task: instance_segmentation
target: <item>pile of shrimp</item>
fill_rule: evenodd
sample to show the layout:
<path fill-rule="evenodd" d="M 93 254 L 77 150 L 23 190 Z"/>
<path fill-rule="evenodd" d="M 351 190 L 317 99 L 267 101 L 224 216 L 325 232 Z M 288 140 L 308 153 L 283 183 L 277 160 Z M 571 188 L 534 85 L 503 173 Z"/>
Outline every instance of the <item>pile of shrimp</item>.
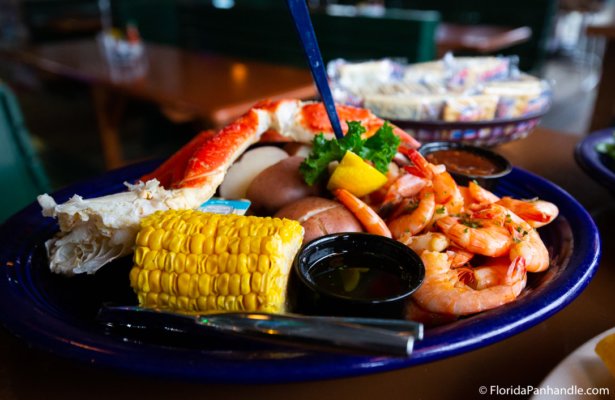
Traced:
<path fill-rule="evenodd" d="M 549 253 L 536 229 L 549 223 L 557 217 L 559 210 L 553 203 L 537 199 L 519 200 L 508 197 L 499 197 L 473 181 L 466 186 L 458 185 L 443 165 L 435 165 L 428 162 L 416 150 L 399 148 L 405 157 L 398 157 L 389 170 L 387 184 L 378 191 L 361 200 L 344 191 L 335 191 L 336 197 L 356 215 L 368 232 L 392 237 L 405 244 L 420 255 L 426 270 L 424 282 L 413 295 L 408 307 L 408 318 L 425 322 L 445 321 L 495 308 L 515 300 L 525 287 L 528 273 L 544 272 L 550 265 Z"/>

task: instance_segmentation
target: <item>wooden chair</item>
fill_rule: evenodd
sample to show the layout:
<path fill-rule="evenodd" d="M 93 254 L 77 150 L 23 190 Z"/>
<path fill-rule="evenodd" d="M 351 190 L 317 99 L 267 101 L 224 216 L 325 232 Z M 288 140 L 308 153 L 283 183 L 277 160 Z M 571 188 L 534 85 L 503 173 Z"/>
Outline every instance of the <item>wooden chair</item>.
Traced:
<path fill-rule="evenodd" d="M 5 189 L 3 194 L 0 198 L 0 223 L 14 213 L 34 200 L 37 195 L 50 190 L 48 181 L 42 166 L 31 144 L 30 137 L 26 127 L 16 99 L 10 89 L 4 84 L 0 82 L 0 144 L 0 185 Z"/>

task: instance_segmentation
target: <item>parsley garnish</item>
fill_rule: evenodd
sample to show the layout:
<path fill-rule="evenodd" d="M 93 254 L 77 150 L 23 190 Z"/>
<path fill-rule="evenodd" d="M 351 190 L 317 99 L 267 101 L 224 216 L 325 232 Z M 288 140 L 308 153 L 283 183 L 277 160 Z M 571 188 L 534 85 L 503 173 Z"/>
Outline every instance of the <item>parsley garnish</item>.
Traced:
<path fill-rule="evenodd" d="M 388 170 L 388 166 L 395 154 L 400 143 L 399 137 L 394 134 L 391 126 L 386 122 L 374 135 L 367 139 L 363 139 L 361 135 L 367 131 L 358 121 L 348 121 L 348 130 L 345 136 L 339 140 L 335 139 L 327 140 L 322 133 L 315 136 L 311 153 L 300 166 L 299 170 L 307 184 L 312 185 L 320 179 L 326 171 L 330 162 L 339 161 L 343 158 L 347 151 L 351 151 L 365 160 L 371 161 L 376 169 L 385 174 Z"/>

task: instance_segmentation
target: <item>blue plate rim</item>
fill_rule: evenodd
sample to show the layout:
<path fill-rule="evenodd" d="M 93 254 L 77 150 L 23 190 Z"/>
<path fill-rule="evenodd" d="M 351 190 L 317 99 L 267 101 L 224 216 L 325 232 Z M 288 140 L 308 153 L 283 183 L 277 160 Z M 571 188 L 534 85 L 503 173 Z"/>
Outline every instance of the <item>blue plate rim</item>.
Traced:
<path fill-rule="evenodd" d="M 6 329 L 34 346 L 68 358 L 142 375 L 177 378 L 206 382 L 231 383 L 273 383 L 331 379 L 368 374 L 412 366 L 464 353 L 504 339 L 531 327 L 560 310 L 577 297 L 595 274 L 600 257 L 600 238 L 595 223 L 585 209 L 571 196 L 553 183 L 520 168 L 513 168 L 512 173 L 502 180 L 525 185 L 539 192 L 542 198 L 556 202 L 560 208 L 561 216 L 576 227 L 572 231 L 575 248 L 567 263 L 578 267 L 565 269 L 541 295 L 540 302 L 517 302 L 484 315 L 466 326 L 464 332 L 455 332 L 455 329 L 435 328 L 436 334 L 416 343 L 414 356 L 409 359 L 294 352 L 288 353 L 289 358 L 267 359 L 254 359 L 240 362 L 226 355 L 179 348 L 169 348 L 142 343 L 125 343 L 119 338 L 92 331 L 87 327 L 51 315 L 26 292 L 25 283 L 15 282 L 16 272 L 31 267 L 26 259 L 22 261 L 17 255 L 30 244 L 17 243 L 19 235 L 14 233 L 34 228 L 53 230 L 56 223 L 41 217 L 37 204 L 32 204 L 5 222 L 0 228 L 0 243 L 10 243 L 0 248 L 0 321 Z M 100 177 L 76 184 L 56 192 L 53 196 L 60 202 L 77 192 L 96 196 L 121 189 L 123 180 L 139 176 L 152 169 L 156 162 L 146 162 L 110 172 Z M 8 261 L 19 262 L 11 267 L 6 266 Z M 22 226 L 26 220 L 31 220 L 30 225 Z"/>
<path fill-rule="evenodd" d="M 600 184 L 607 188 L 615 194 L 615 172 L 606 166 L 601 159 L 601 155 L 596 149 L 597 144 L 613 138 L 613 132 L 615 132 L 615 127 L 596 131 L 591 133 L 578 143 L 575 148 L 575 159 L 579 165 L 589 176 Z"/>

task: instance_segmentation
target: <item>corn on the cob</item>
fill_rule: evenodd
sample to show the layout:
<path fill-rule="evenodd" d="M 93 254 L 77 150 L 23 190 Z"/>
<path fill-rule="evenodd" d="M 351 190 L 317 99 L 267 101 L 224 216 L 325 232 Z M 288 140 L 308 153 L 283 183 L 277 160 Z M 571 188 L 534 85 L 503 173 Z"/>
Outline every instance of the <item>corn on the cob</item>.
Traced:
<path fill-rule="evenodd" d="M 298 222 L 284 219 L 212 214 L 191 210 L 172 210 L 153 214 L 143 219 L 137 236 L 133 267 L 130 273 L 130 284 L 137 294 L 140 306 L 184 312 L 207 312 L 240 310 L 253 311 L 284 312 L 287 281 L 293 259 L 302 242 L 303 229 Z"/>

